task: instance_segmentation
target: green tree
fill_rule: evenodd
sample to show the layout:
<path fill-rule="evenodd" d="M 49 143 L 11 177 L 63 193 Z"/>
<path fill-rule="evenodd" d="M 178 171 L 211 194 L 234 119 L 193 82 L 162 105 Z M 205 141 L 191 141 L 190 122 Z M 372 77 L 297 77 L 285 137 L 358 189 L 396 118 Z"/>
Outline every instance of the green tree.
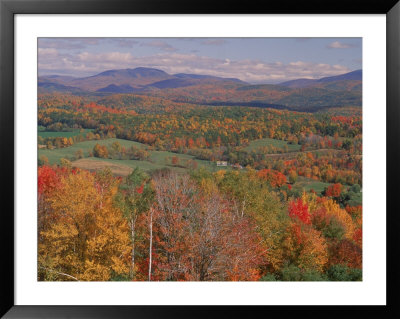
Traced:
<path fill-rule="evenodd" d="M 150 178 L 143 172 L 139 168 L 135 168 L 131 174 L 127 176 L 124 182 L 120 185 L 118 194 L 116 200 L 118 206 L 119 206 L 128 222 L 131 238 L 131 260 L 130 275 L 133 280 L 135 273 L 135 257 L 136 253 L 135 249 L 135 245 L 137 234 L 136 229 L 138 217 L 142 214 L 148 211 L 153 200 L 154 194 L 152 187 L 150 183 Z"/>
<path fill-rule="evenodd" d="M 72 166 L 72 165 L 71 161 L 65 158 L 61 158 L 60 161 L 60 165 L 63 167 L 71 168 Z"/>
<path fill-rule="evenodd" d="M 38 163 L 39 166 L 46 165 L 50 164 L 49 163 L 49 160 L 48 159 L 45 155 L 41 155 L 39 158 Z"/>
<path fill-rule="evenodd" d="M 362 279 L 362 269 L 350 268 L 344 265 L 338 264 L 330 267 L 327 271 L 327 273 L 329 280 L 334 281 L 361 281 Z"/>
<path fill-rule="evenodd" d="M 292 184 L 294 184 L 297 180 L 298 175 L 297 174 L 295 170 L 291 170 L 289 174 L 289 182 Z"/>

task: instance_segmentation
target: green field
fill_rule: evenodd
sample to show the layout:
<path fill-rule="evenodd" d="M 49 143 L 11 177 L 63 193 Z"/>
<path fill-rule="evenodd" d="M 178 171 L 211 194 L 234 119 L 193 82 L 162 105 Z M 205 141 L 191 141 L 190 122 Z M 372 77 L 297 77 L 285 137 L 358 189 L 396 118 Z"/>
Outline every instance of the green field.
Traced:
<path fill-rule="evenodd" d="M 317 193 L 321 192 L 327 187 L 332 184 L 309 179 L 301 176 L 299 176 L 296 182 L 293 186 L 293 188 L 301 191 L 304 190 L 308 192 L 312 189 Z"/>
<path fill-rule="evenodd" d="M 289 152 L 298 151 L 300 150 L 301 146 L 297 144 L 289 144 L 288 142 L 280 140 L 268 138 L 262 138 L 264 139 L 255 140 L 250 142 L 248 146 L 244 147 L 243 150 L 247 151 L 251 151 L 255 150 L 260 147 L 271 146 L 271 145 L 278 148 L 284 149 L 285 146 L 287 146 Z"/>
<path fill-rule="evenodd" d="M 144 161 L 136 160 L 127 160 L 107 159 L 93 158 L 93 160 L 98 160 L 105 161 L 116 164 L 125 165 L 131 168 L 138 167 L 146 171 L 168 167 L 177 171 L 185 171 L 186 168 L 178 166 L 185 166 L 188 160 L 193 160 L 198 163 L 198 167 L 204 166 L 208 168 L 209 170 L 214 171 L 221 169 L 232 169 L 229 167 L 217 167 L 215 163 L 209 161 L 194 159 L 194 156 L 183 154 L 179 154 L 166 151 L 149 151 L 150 155 L 149 159 Z M 137 142 L 113 138 L 112 139 L 88 141 L 77 143 L 70 147 L 48 150 L 50 149 L 38 149 L 38 157 L 43 155 L 47 157 L 50 164 L 60 164 L 60 158 L 72 159 L 78 150 L 82 150 L 84 159 L 89 156 L 89 151 L 92 151 L 95 145 L 98 144 L 108 146 L 117 141 L 124 147 L 128 148 L 132 146 L 143 149 L 147 148 L 147 145 Z M 177 166 L 171 166 L 171 158 L 174 156 L 179 159 Z"/>
<path fill-rule="evenodd" d="M 43 131 L 44 130 L 39 127 L 38 130 L 38 136 L 45 138 L 52 137 L 65 137 L 67 138 L 79 135 L 85 135 L 90 132 L 94 130 L 92 129 L 84 129 L 83 128 L 82 133 L 80 129 L 74 129 L 71 131 L 65 132 L 61 132 Z"/>
<path fill-rule="evenodd" d="M 50 149 L 38 149 L 38 157 L 45 155 L 48 159 L 50 164 L 59 164 L 59 160 L 62 158 L 70 158 L 74 156 L 77 151 L 81 149 L 83 151 L 84 157 L 88 157 L 90 151 L 92 151 L 95 145 L 98 144 L 108 146 L 117 141 L 124 147 L 128 148 L 132 146 L 139 148 L 146 148 L 147 146 L 141 143 L 121 139 L 111 138 L 112 139 L 100 140 L 94 140 L 77 143 L 69 147 L 49 150 Z"/>

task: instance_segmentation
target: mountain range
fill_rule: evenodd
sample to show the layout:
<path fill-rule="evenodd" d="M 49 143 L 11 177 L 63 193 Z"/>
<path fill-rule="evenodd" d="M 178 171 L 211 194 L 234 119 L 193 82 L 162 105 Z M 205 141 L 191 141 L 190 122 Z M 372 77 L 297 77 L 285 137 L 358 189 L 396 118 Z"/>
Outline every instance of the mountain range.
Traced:
<path fill-rule="evenodd" d="M 92 76 L 79 78 L 58 75 L 42 76 L 38 77 L 38 93 L 45 93 L 60 92 L 76 94 L 139 94 L 157 97 L 179 102 L 186 102 L 199 104 L 220 105 L 245 105 L 266 107 L 289 108 L 304 110 L 341 106 L 361 106 L 362 100 L 362 70 L 358 70 L 344 74 L 316 79 L 297 79 L 276 84 L 251 84 L 236 78 L 227 78 L 205 75 L 178 73 L 180 74 L 169 74 L 161 70 L 152 68 L 140 67 L 133 69 L 108 70 Z"/>
<path fill-rule="evenodd" d="M 130 93 L 144 91 L 148 89 L 156 88 L 161 89 L 182 87 L 201 84 L 219 82 L 231 82 L 247 84 L 247 83 L 235 78 L 224 78 L 207 75 L 187 74 L 181 73 L 172 75 L 158 69 L 139 67 L 134 69 L 130 69 L 108 70 L 92 76 L 80 78 L 61 76 L 55 75 L 39 77 L 39 87 L 53 87 L 49 84 L 58 84 L 53 86 L 55 90 L 63 90 L 68 91 L 73 90 L 106 92 L 115 93 Z"/>

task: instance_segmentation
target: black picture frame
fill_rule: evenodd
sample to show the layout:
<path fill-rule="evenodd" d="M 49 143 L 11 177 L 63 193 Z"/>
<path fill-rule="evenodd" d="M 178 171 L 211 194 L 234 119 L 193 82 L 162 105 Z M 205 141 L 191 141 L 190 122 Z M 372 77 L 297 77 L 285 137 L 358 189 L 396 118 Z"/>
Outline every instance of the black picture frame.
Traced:
<path fill-rule="evenodd" d="M 1 37 L 0 42 L 1 47 L 0 92 L 0 150 L 2 150 L 0 176 L 3 186 L 1 194 L 1 244 L 1 305 L 0 314 L 6 318 L 162 318 L 166 317 L 199 318 L 210 317 L 255 316 L 258 311 L 261 315 L 278 316 L 287 315 L 353 318 L 370 315 L 377 318 L 390 318 L 400 317 L 398 288 L 399 282 L 395 263 L 399 241 L 398 231 L 399 223 L 395 200 L 397 191 L 399 154 L 400 119 L 400 2 L 396 0 L 335 0 L 281 1 L 265 1 L 259 4 L 252 0 L 239 3 L 205 0 L 196 2 L 173 0 L 169 1 L 155 0 L 51 0 L 0 0 Z M 279 14 L 385 14 L 387 19 L 387 110 L 387 141 L 386 167 L 387 171 L 387 201 L 386 205 L 387 233 L 387 306 L 292 306 L 288 307 L 268 306 L 244 306 L 237 307 L 215 306 L 15 306 L 14 299 L 14 190 L 15 185 L 14 144 L 14 117 L 14 15 L 19 14 L 123 14 L 121 13 L 152 14 Z"/>

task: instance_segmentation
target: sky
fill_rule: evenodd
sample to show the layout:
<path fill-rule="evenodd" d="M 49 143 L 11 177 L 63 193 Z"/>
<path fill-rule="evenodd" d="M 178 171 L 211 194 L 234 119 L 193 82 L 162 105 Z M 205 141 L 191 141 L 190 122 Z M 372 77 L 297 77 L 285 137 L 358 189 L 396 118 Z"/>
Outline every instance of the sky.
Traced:
<path fill-rule="evenodd" d="M 64 75 L 78 77 L 91 76 L 106 70 L 142 67 L 158 68 L 170 74 L 181 73 L 204 74 L 224 77 L 237 78 L 250 83 L 277 83 L 293 79 L 304 78 L 312 79 L 341 74 L 362 68 L 362 38 L 38 38 L 38 68 L 39 76 L 46 75 Z"/>

